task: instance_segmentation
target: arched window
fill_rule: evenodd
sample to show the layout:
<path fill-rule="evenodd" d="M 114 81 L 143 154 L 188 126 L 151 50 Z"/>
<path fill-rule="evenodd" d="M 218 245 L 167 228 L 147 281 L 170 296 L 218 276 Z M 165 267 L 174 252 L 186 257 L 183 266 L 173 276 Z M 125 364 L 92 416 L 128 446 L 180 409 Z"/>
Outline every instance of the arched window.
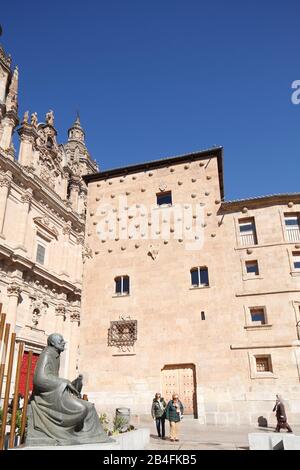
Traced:
<path fill-rule="evenodd" d="M 192 287 L 205 287 L 209 286 L 208 268 L 204 266 L 200 267 L 198 267 L 192 268 L 190 272 L 191 274 L 191 283 Z"/>
<path fill-rule="evenodd" d="M 130 291 L 130 283 L 129 276 L 125 275 L 127 276 L 119 276 L 115 278 L 115 293 L 118 295 L 129 295 Z"/>

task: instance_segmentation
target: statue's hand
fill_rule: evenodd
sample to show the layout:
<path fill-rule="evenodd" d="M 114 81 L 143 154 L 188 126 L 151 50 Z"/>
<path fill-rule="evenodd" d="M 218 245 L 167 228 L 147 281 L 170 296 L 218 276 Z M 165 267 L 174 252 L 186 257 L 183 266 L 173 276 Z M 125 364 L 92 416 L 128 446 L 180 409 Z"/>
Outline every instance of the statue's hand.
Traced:
<path fill-rule="evenodd" d="M 74 387 L 70 381 L 67 381 L 67 387 L 71 392 L 77 396 L 79 396 L 79 394 L 78 390 Z"/>

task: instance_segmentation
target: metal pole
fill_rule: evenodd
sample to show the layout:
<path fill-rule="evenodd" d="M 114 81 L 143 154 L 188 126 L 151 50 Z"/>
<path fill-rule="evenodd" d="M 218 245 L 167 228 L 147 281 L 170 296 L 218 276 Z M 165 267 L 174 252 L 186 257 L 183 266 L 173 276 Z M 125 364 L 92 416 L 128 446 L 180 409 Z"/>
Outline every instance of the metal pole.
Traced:
<path fill-rule="evenodd" d="M 2 419 L 2 423 L 0 435 L 0 451 L 3 450 L 4 443 L 5 437 L 6 426 L 8 410 L 8 405 L 10 389 L 12 373 L 14 353 L 16 334 L 12 332 L 11 338 L 10 349 L 9 360 L 8 364 L 7 377 L 5 393 L 3 408 Z"/>
<path fill-rule="evenodd" d="M 23 408 L 21 425 L 20 438 L 20 443 L 23 443 L 25 435 L 26 422 L 27 414 L 28 401 L 29 397 L 28 398 L 30 382 L 31 368 L 33 352 L 29 351 L 26 376 L 26 381 L 24 399 L 24 403 Z"/>
<path fill-rule="evenodd" d="M 15 435 L 16 421 L 16 416 L 18 408 L 19 388 L 20 375 L 22 360 L 23 356 L 24 344 L 22 341 L 19 345 L 18 357 L 16 374 L 15 379 L 14 398 L 13 402 L 13 406 L 11 420 L 10 435 L 9 444 L 9 448 L 13 448 L 14 446 Z"/>
<path fill-rule="evenodd" d="M 6 324 L 5 331 L 3 347 L 2 352 L 2 357 L 0 363 L 0 398 L 1 398 L 3 382 L 4 376 L 6 359 L 8 347 L 9 334 L 10 330 L 10 324 Z"/>

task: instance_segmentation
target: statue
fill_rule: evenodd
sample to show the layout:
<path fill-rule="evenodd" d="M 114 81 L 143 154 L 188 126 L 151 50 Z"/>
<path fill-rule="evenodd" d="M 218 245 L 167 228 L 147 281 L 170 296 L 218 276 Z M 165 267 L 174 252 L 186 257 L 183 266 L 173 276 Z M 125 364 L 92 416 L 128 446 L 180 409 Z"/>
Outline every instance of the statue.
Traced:
<path fill-rule="evenodd" d="M 70 380 L 59 378 L 60 354 L 64 351 L 65 343 L 62 335 L 54 333 L 48 337 L 47 346 L 41 354 L 36 366 L 33 382 L 33 392 L 30 399 L 30 409 L 28 415 L 28 431 L 25 446 L 66 445 L 112 442 L 103 429 L 93 403 L 79 399 L 79 393 Z"/>
<path fill-rule="evenodd" d="M 29 115 L 29 111 L 25 111 L 24 115 L 23 116 L 22 124 L 28 123 Z"/>
<path fill-rule="evenodd" d="M 31 114 L 31 125 L 36 128 L 38 124 L 38 122 L 37 113 L 35 112 Z"/>
<path fill-rule="evenodd" d="M 54 124 L 54 115 L 52 110 L 51 110 L 47 113 L 46 114 L 46 123 L 51 126 L 55 125 Z"/>

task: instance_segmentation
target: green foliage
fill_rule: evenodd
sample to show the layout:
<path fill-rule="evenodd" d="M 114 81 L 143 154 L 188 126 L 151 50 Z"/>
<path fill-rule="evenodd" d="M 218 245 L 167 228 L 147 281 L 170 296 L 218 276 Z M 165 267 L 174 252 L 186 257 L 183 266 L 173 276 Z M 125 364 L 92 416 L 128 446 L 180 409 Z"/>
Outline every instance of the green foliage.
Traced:
<path fill-rule="evenodd" d="M 112 429 L 110 429 L 108 415 L 107 417 L 106 413 L 103 413 L 99 415 L 100 424 L 101 423 L 102 425 L 104 430 L 107 434 L 111 436 L 115 436 L 123 432 L 135 430 L 134 426 L 130 425 L 129 426 L 127 420 L 124 416 L 118 415 L 117 414 L 113 420 L 112 427 Z"/>
<path fill-rule="evenodd" d="M 107 413 L 103 413 L 99 415 L 99 419 L 101 424 L 102 424 L 104 430 L 108 435 L 109 431 L 109 427 L 108 429 L 109 422 L 108 418 L 106 414 Z"/>
<path fill-rule="evenodd" d="M 123 431 L 126 426 L 127 429 L 127 419 L 120 415 L 116 415 L 113 421 L 113 432 L 123 432 Z"/>
<path fill-rule="evenodd" d="M 17 410 L 16 415 L 16 425 L 15 429 L 16 435 L 18 435 L 19 436 L 21 432 L 22 413 L 22 410 Z M 8 425 L 9 424 L 11 424 L 11 415 L 9 415 Z M 27 423 L 27 416 L 26 418 L 26 425 Z"/>

